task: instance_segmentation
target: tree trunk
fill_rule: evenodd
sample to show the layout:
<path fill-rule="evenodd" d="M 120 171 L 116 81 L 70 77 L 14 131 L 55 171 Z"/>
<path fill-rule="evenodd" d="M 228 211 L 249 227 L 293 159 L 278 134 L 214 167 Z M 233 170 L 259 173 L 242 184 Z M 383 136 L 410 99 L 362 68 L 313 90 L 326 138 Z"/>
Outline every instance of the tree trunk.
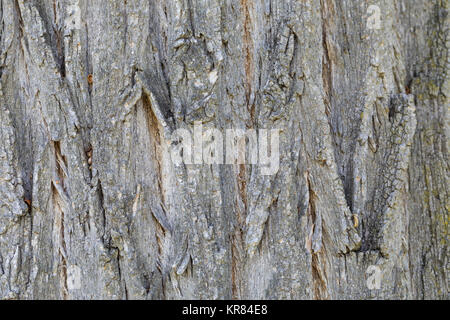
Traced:
<path fill-rule="evenodd" d="M 1 0 L 0 66 L 0 299 L 448 299 L 448 123 L 449 88 L 448 73 L 448 0 L 319 0 L 91 0 Z M 196 161 L 173 162 L 175 148 L 187 156 L 185 141 L 173 139 L 180 128 L 198 138 L 206 136 L 193 132 L 200 126 L 223 133 L 223 146 L 228 128 L 258 133 L 257 140 L 263 142 L 263 128 L 279 139 L 279 154 L 272 139 L 269 146 L 279 162 L 272 172 L 264 172 L 263 163 L 242 162 L 211 164 L 205 161 L 213 137 L 191 152 Z"/>

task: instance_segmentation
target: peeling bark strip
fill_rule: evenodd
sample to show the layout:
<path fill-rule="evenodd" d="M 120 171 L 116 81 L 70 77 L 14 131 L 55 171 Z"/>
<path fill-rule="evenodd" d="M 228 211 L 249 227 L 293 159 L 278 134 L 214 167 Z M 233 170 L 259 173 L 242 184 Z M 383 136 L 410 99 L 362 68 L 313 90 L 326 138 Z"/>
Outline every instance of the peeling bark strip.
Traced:
<path fill-rule="evenodd" d="M 245 59 L 244 63 L 245 69 L 245 83 L 246 100 L 248 107 L 251 102 L 250 100 L 252 92 L 253 81 L 254 67 L 253 56 L 254 52 L 254 48 L 252 35 L 253 29 L 253 23 L 251 19 L 251 12 L 253 4 L 252 1 L 244 0 L 240 0 L 241 8 L 243 15 L 243 33 L 244 55 Z"/>
<path fill-rule="evenodd" d="M 65 211 L 67 211 L 69 207 L 68 199 L 66 191 L 65 181 L 67 177 L 67 162 L 61 152 L 60 142 L 56 141 L 53 143 L 55 167 L 54 179 L 52 181 L 53 204 L 54 214 L 54 232 L 57 254 L 59 257 L 59 262 L 58 266 L 60 277 L 60 281 L 61 295 L 64 300 L 68 300 L 69 296 L 67 280 L 67 251 L 65 237 L 65 231 L 64 227 L 65 223 Z"/>
<path fill-rule="evenodd" d="M 355 1 L 351 0 L 261 0 L 171 0 L 159 1 L 137 0 L 115 1 L 58 0 L 48 1 L 0 0 L 0 299 L 448 299 L 448 139 L 448 44 L 449 26 L 448 1 L 430 0 Z M 170 136 L 179 129 L 190 131 L 197 122 L 207 129 L 279 132 L 279 171 L 263 176 L 256 166 L 202 163 L 174 165 Z M 382 275 L 378 290 L 367 281 L 373 269 Z M 210 138 L 200 150 L 219 140 Z M 192 155 L 201 160 L 204 153 Z"/>
<path fill-rule="evenodd" d="M 241 284 L 242 263 L 244 260 L 244 255 L 243 230 L 245 223 L 245 219 L 247 212 L 248 205 L 247 192 L 247 185 L 246 166 L 243 164 L 238 165 L 238 172 L 236 181 L 237 189 L 237 194 L 235 207 L 237 208 L 234 228 L 234 232 L 231 237 L 232 245 L 231 249 L 232 251 L 232 262 L 231 266 L 232 270 L 232 299 L 240 299 L 242 294 L 241 290 L 242 282 Z"/>
<path fill-rule="evenodd" d="M 327 291 L 327 287 L 326 272 L 323 270 L 321 265 L 323 262 L 321 261 L 320 254 L 313 253 L 312 256 L 311 266 L 312 270 L 313 287 L 314 293 L 313 298 L 317 300 L 321 300 L 328 299 Z"/>
<path fill-rule="evenodd" d="M 321 5 L 322 21 L 322 30 L 323 52 L 322 71 L 323 85 L 325 93 L 325 105 L 328 111 L 327 116 L 330 116 L 329 111 L 331 101 L 332 87 L 333 86 L 332 79 L 332 67 L 335 62 L 332 58 L 331 53 L 331 47 L 328 32 L 333 22 L 334 14 L 333 1 L 325 0 L 320 0 Z"/>
<path fill-rule="evenodd" d="M 306 247 L 311 255 L 311 268 L 313 287 L 313 298 L 318 300 L 329 299 L 327 284 L 327 277 L 325 256 L 324 252 L 326 251 L 322 238 L 324 232 L 321 217 L 318 214 L 316 206 L 317 195 L 313 189 L 308 172 L 306 172 L 306 177 L 308 188 L 308 196 L 309 202 L 307 211 L 309 223 L 310 232 L 306 241 Z"/>

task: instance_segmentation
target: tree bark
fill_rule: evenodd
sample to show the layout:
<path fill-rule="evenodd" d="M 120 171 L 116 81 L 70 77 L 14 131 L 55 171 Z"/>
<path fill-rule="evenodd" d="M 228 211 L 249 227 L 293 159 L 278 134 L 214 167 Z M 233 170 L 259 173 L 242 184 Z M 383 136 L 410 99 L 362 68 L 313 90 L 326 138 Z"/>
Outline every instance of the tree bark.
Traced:
<path fill-rule="evenodd" d="M 0 298 L 7 299 L 448 299 L 448 185 L 449 27 L 448 0 L 370 0 L 223 0 L 0 0 Z M 173 132 L 178 129 L 190 130 L 200 122 L 205 129 L 279 130 L 279 169 L 272 175 L 262 175 L 258 164 L 175 164 L 172 160 Z"/>

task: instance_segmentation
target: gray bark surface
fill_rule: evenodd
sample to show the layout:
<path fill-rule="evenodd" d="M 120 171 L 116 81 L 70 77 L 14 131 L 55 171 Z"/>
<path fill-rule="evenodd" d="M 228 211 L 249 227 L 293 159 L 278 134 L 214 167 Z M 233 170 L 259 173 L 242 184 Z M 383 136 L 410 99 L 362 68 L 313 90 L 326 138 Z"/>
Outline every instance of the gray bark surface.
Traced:
<path fill-rule="evenodd" d="M 7 299 L 448 299 L 448 179 L 449 33 L 448 0 L 222 0 L 0 0 L 0 298 Z M 275 175 L 261 175 L 255 165 L 174 165 L 170 157 L 170 134 L 177 128 L 190 129 L 198 121 L 206 128 L 280 129 L 280 167 Z M 381 288 L 370 288 L 367 282 L 373 265 L 382 272 Z M 73 269 L 82 272 L 79 286 L 71 285 Z M 370 24 L 378 15 L 369 6 L 379 7 L 380 29 Z"/>

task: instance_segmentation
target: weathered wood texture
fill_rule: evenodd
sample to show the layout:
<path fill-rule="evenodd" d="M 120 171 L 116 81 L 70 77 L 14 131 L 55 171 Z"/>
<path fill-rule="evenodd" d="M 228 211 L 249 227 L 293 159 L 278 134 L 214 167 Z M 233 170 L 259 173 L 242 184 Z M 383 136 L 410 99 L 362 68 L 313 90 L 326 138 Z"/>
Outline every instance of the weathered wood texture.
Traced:
<path fill-rule="evenodd" d="M 447 0 L 207 0 L 0 0 L 0 299 L 229 299 L 234 298 L 281 299 L 448 299 L 448 191 L 449 21 Z M 280 167 L 276 175 L 261 175 L 255 165 L 174 165 L 170 159 L 168 134 L 178 127 L 190 129 L 195 122 L 201 122 L 204 128 L 280 129 Z M 381 289 L 368 287 L 368 267 L 377 266 L 382 273 Z M 71 283 L 74 270 L 81 271 L 80 287 Z"/>

